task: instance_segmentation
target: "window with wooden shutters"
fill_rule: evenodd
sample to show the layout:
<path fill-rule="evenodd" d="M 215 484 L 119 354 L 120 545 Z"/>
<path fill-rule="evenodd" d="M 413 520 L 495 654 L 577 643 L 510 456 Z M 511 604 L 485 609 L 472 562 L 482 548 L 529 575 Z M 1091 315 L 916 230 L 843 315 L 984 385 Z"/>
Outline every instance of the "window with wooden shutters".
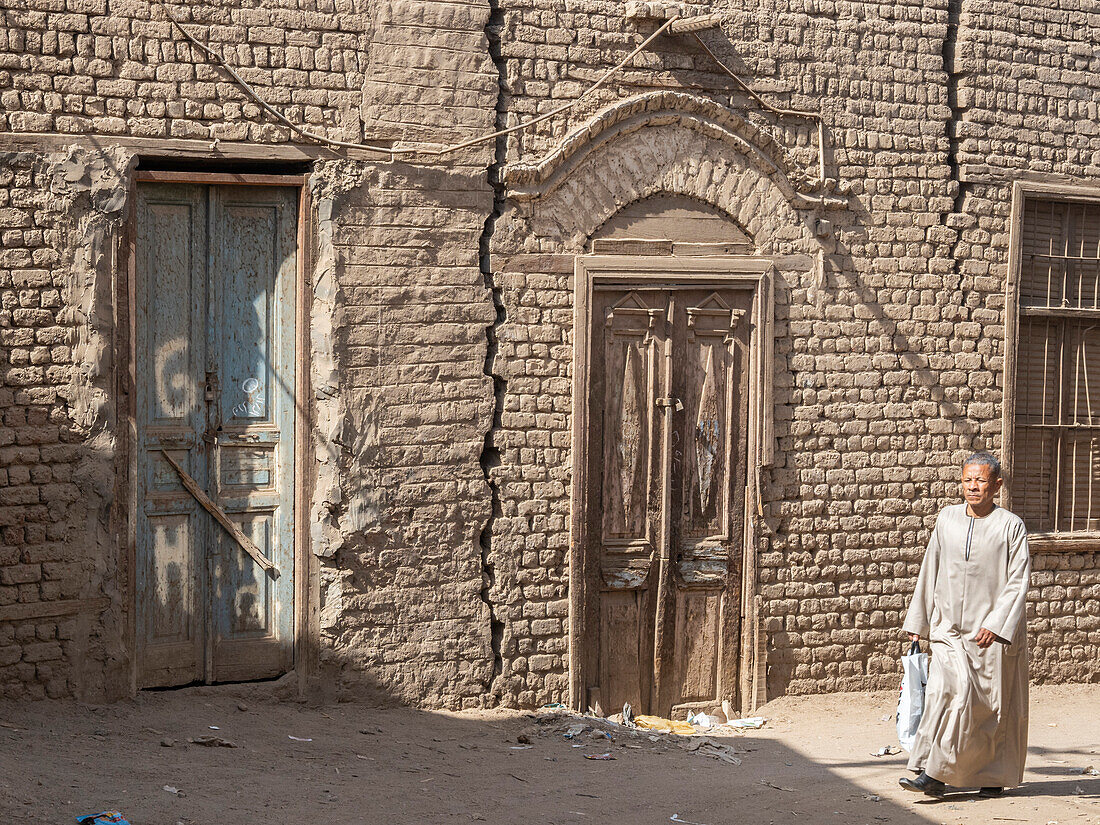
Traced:
<path fill-rule="evenodd" d="M 1027 196 L 1023 199 L 1018 236 L 1018 320 L 1015 359 L 1012 507 L 1032 533 L 1100 533 L 1100 203 Z"/>

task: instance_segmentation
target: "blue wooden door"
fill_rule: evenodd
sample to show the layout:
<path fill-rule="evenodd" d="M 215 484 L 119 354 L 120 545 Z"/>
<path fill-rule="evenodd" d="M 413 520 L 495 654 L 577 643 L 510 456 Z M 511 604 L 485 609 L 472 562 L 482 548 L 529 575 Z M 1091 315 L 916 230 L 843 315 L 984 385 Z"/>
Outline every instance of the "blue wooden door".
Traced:
<path fill-rule="evenodd" d="M 294 332 L 297 192 L 292 188 L 151 184 L 138 189 L 137 347 L 139 500 L 137 533 L 139 685 L 145 686 L 244 680 L 277 676 L 293 666 Z M 277 568 L 278 577 L 266 573 L 186 490 L 160 450 L 165 449 Z"/>

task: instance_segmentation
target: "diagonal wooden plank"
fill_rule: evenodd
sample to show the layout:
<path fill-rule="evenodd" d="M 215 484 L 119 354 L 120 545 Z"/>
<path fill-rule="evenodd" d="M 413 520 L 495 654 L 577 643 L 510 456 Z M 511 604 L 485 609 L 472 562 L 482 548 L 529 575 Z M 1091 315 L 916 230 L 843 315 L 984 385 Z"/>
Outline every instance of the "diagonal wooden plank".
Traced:
<path fill-rule="evenodd" d="M 201 488 L 197 482 L 169 455 L 167 451 L 162 449 L 162 454 L 179 476 L 183 485 L 200 504 L 235 539 L 239 546 L 259 564 L 272 578 L 277 579 L 280 575 L 278 569 L 240 529 L 229 517 Z"/>

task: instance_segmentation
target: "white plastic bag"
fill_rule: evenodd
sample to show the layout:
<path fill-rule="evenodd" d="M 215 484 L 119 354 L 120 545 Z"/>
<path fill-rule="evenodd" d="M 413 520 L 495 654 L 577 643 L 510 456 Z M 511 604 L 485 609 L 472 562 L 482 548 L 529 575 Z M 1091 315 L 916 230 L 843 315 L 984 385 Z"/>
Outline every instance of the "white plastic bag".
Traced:
<path fill-rule="evenodd" d="M 900 744 L 907 751 L 911 751 L 916 734 L 923 712 L 928 666 L 928 654 L 920 652 L 919 642 L 913 641 L 908 652 L 901 657 L 903 676 L 897 712 L 897 732 Z"/>

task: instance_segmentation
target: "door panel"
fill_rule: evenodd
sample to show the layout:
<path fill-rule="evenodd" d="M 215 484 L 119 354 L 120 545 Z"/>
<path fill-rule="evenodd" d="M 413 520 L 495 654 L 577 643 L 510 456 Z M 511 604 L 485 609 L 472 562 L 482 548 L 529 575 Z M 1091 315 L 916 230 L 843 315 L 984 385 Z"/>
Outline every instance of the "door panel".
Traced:
<path fill-rule="evenodd" d="M 137 566 L 139 686 L 144 687 L 267 677 L 286 671 L 292 665 L 293 552 L 294 290 L 296 275 L 296 191 L 288 188 L 159 184 L 139 186 L 137 214 L 136 349 L 139 505 L 137 531 Z M 160 451 L 164 448 L 275 563 L 281 575 L 276 580 L 264 572 L 188 493 Z"/>
<path fill-rule="evenodd" d="M 205 483 L 205 460 L 199 435 L 207 425 L 202 393 L 205 346 L 206 199 L 203 187 L 178 185 L 138 190 L 138 267 L 147 277 L 139 278 L 136 289 L 138 381 L 137 392 L 138 503 L 136 532 L 138 547 L 136 579 L 139 604 L 137 638 L 142 686 L 183 684 L 203 678 L 203 602 L 205 598 L 205 551 L 209 538 L 205 516 L 159 451 L 166 448 L 201 484 Z"/>
<path fill-rule="evenodd" d="M 213 285 L 218 298 L 212 316 L 213 370 L 219 377 L 219 401 L 216 412 L 216 472 L 214 499 L 279 569 L 281 576 L 273 580 L 223 531 L 217 534 L 213 579 L 227 584 L 215 593 L 213 633 L 213 681 L 230 681 L 243 678 L 243 668 L 254 678 L 277 675 L 289 669 L 292 653 L 293 552 L 294 292 L 296 260 L 296 197 L 293 190 L 270 187 L 228 187 L 214 190 L 214 263 L 221 276 Z"/>
<path fill-rule="evenodd" d="M 601 356 L 593 365 L 594 382 L 603 390 L 599 428 L 603 436 L 600 452 L 602 472 L 596 492 L 599 522 L 596 551 L 596 576 L 601 597 L 598 619 L 598 658 L 603 690 L 599 700 L 610 711 L 629 701 L 633 707 L 645 707 L 652 685 L 653 624 L 650 619 L 655 601 L 655 537 L 659 515 L 656 460 L 660 440 L 656 417 L 658 354 L 663 328 L 660 320 L 664 298 L 661 293 L 609 293 L 598 307 L 601 332 Z"/>
<path fill-rule="evenodd" d="M 747 405 L 747 329 L 739 323 L 746 312 L 750 295 L 742 290 L 679 290 L 674 315 L 672 393 L 683 403 L 683 410 L 673 414 L 672 505 L 676 514 L 671 535 L 673 572 L 667 597 L 677 605 L 677 657 L 670 683 L 676 688 L 668 698 L 674 706 L 720 703 L 721 691 L 723 662 L 730 663 L 729 684 L 735 685 L 739 643 L 740 587 L 745 471 Z M 692 642 L 682 638 L 681 633 L 696 637 Z"/>
<path fill-rule="evenodd" d="M 665 285 L 651 288 L 596 288 L 593 298 L 590 380 L 589 491 L 586 563 L 590 592 L 599 592 L 598 608 L 589 615 L 589 701 L 598 700 L 606 712 L 614 712 L 627 700 L 635 710 L 666 714 L 694 706 L 711 706 L 735 699 L 746 451 L 748 324 L 739 323 L 752 304 L 752 290 Z"/>

